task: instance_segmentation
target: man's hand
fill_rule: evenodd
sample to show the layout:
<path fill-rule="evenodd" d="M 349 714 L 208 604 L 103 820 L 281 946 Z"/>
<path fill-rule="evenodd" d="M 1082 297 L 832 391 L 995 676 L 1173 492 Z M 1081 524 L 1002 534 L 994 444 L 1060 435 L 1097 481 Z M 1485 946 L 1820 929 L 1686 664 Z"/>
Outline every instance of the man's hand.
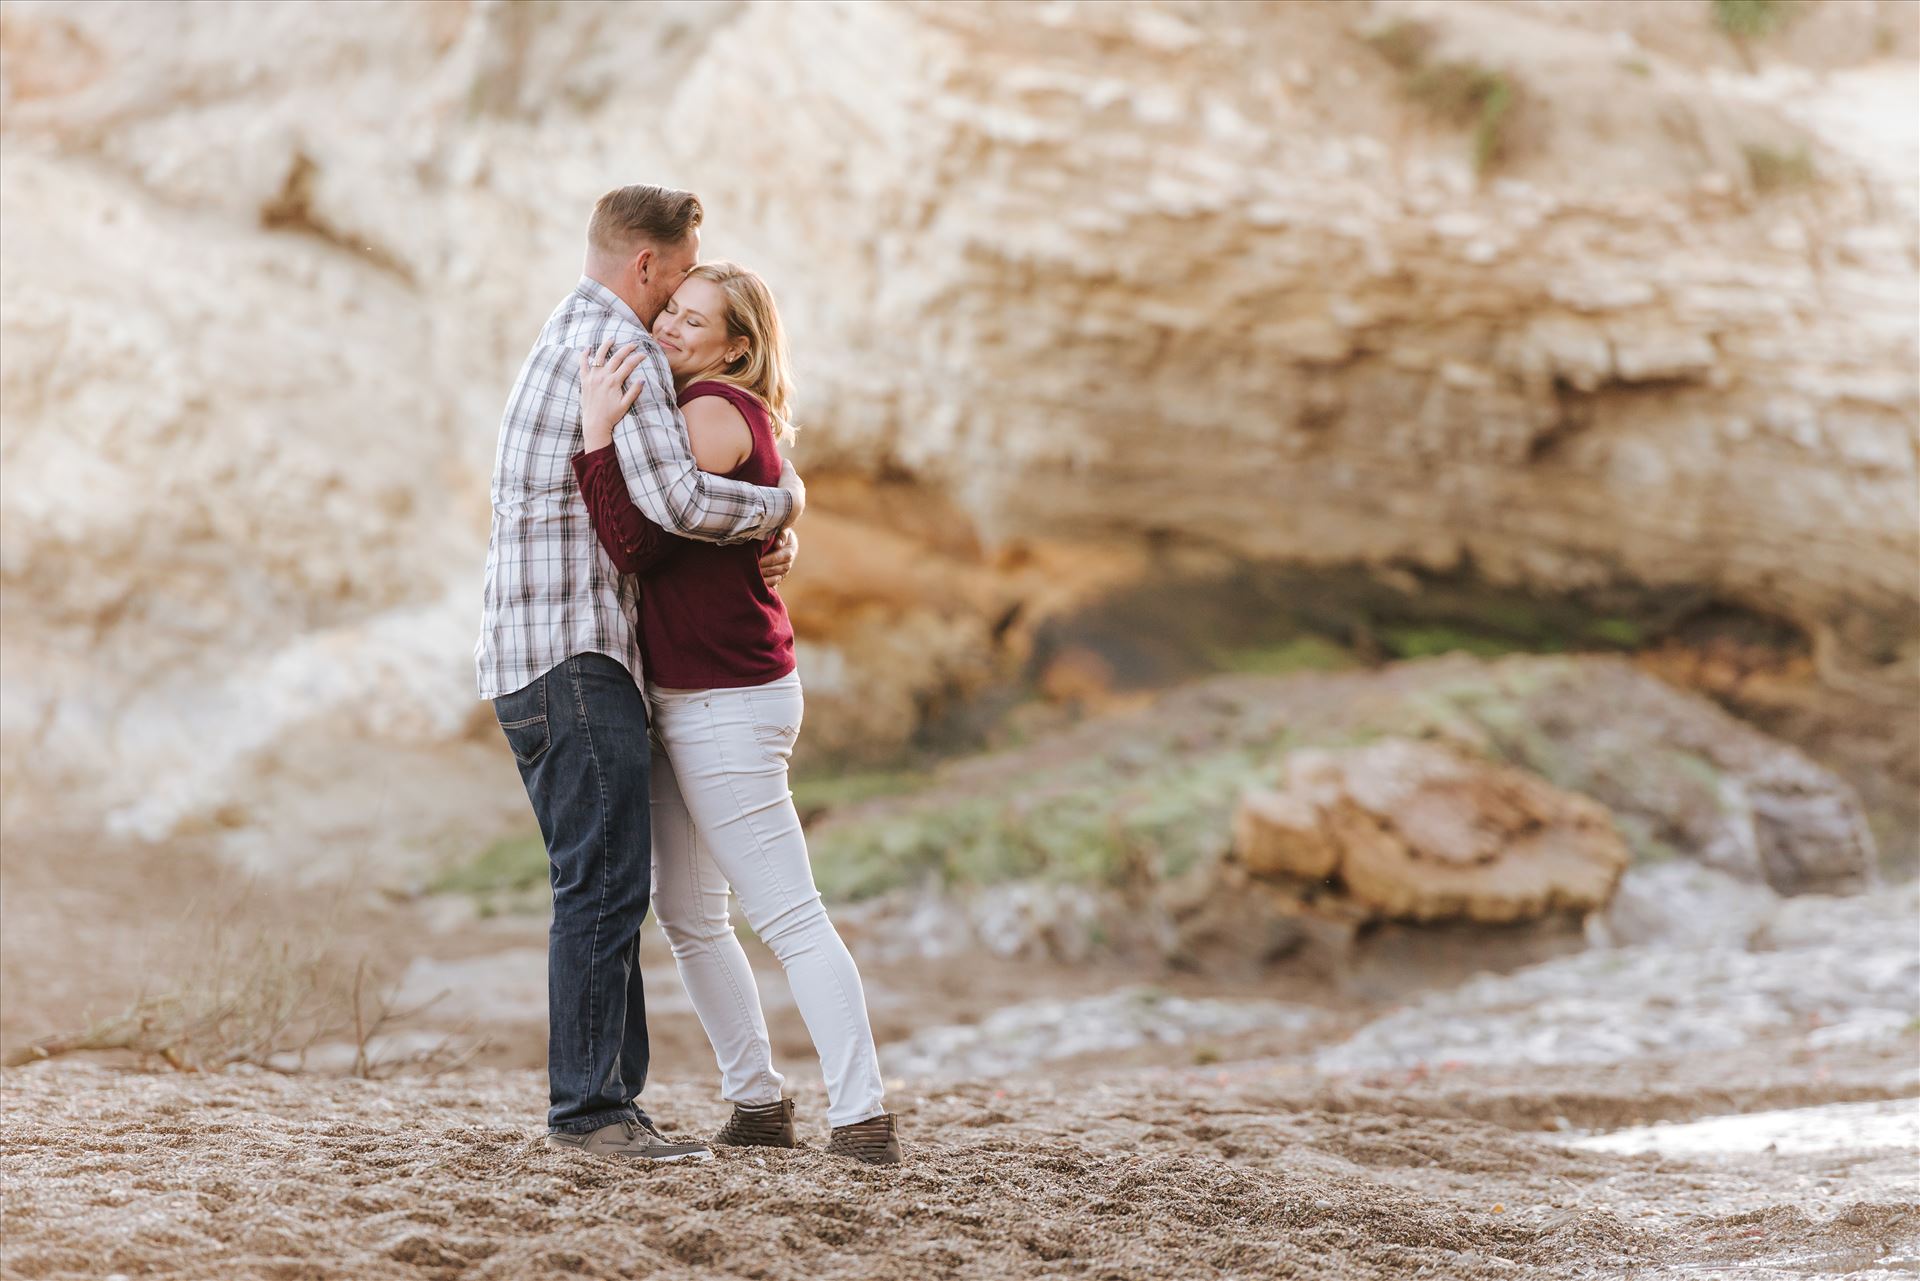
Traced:
<path fill-rule="evenodd" d="M 798 536 L 792 528 L 781 530 L 772 548 L 758 562 L 761 573 L 768 586 L 777 590 L 779 583 L 791 570 L 797 555 Z"/>
<path fill-rule="evenodd" d="M 790 460 L 783 460 L 783 467 L 777 488 L 785 490 L 793 496 L 793 507 L 787 521 L 788 529 L 798 519 L 804 510 L 806 499 L 806 488 Z"/>

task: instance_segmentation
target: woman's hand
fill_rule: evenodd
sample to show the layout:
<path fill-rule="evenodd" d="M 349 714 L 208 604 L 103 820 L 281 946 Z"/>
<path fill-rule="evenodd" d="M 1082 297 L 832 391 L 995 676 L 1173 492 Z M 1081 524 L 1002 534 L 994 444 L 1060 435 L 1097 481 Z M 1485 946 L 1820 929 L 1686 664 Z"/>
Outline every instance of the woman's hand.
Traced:
<path fill-rule="evenodd" d="M 581 409 L 584 450 L 591 452 L 611 444 L 614 426 L 635 402 L 645 379 L 633 378 L 631 388 L 625 385 L 642 360 L 639 343 L 632 343 L 613 353 L 613 342 L 609 338 L 596 353 L 589 349 L 581 353 Z"/>

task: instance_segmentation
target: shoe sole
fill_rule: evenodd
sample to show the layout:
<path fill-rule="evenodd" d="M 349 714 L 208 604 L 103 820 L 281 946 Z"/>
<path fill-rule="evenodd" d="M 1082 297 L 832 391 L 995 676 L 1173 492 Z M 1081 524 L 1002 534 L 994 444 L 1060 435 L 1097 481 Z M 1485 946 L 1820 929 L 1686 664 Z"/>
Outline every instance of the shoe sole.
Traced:
<path fill-rule="evenodd" d="M 714 1153 L 709 1149 L 666 1155 L 649 1155 L 641 1153 L 618 1153 L 592 1152 L 573 1145 L 547 1143 L 547 1149 L 615 1160 L 644 1161 L 652 1163 L 670 1163 L 684 1161 L 703 1161 L 713 1159 Z"/>

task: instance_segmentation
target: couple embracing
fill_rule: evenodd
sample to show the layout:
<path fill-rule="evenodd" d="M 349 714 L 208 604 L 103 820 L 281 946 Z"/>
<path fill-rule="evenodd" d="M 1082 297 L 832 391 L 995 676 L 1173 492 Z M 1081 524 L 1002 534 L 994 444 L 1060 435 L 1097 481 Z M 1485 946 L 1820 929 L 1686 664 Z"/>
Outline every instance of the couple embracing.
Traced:
<path fill-rule="evenodd" d="M 506 403 L 492 481 L 493 517 L 476 660 L 481 697 L 490 699 L 513 752 L 547 847 L 553 903 L 549 943 L 548 1145 L 605 1156 L 663 1161 L 710 1158 L 707 1143 L 668 1141 L 638 1104 L 649 1060 L 639 953 L 640 926 L 651 899 L 735 1109 L 714 1144 L 794 1147 L 794 1102 L 783 1094 L 753 976 L 728 912 L 730 887 L 753 931 L 779 958 L 821 1062 L 829 1098 L 830 1152 L 877 1165 L 899 1162 L 859 973 L 819 900 L 786 772 L 803 713 L 790 624 L 776 585 L 790 567 L 806 489 L 776 446 L 790 431 L 791 382 L 786 342 L 770 291 L 757 275 L 731 263 L 697 264 L 702 205 L 688 192 L 634 185 L 604 195 L 591 218 L 584 275 L 547 321 Z"/>

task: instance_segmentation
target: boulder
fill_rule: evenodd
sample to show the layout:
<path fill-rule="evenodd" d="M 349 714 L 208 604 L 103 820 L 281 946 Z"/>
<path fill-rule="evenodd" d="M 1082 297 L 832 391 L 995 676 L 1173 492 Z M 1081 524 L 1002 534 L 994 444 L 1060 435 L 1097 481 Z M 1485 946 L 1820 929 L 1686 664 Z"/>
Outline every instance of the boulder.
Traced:
<path fill-rule="evenodd" d="M 1513 657 L 1476 669 L 1457 662 L 1419 674 L 1403 671 L 1389 677 L 1389 687 L 1418 686 L 1414 727 L 1534 772 L 1607 807 L 1641 862 L 1688 858 L 1780 894 L 1857 892 L 1877 880 L 1877 846 L 1858 795 L 1842 778 L 1800 750 L 1753 727 L 1704 699 L 1666 684 L 1623 658 Z"/>
<path fill-rule="evenodd" d="M 1282 788 L 1249 792 L 1235 816 L 1235 857 L 1252 875 L 1297 893 L 1303 906 L 1323 911 L 1331 904 L 1365 919 L 1422 922 L 1453 920 L 1503 924 L 1592 911 L 1606 904 L 1631 859 L 1605 808 L 1522 770 L 1487 762 L 1447 744 L 1395 738 L 1354 749 L 1296 751 L 1286 758 Z"/>

